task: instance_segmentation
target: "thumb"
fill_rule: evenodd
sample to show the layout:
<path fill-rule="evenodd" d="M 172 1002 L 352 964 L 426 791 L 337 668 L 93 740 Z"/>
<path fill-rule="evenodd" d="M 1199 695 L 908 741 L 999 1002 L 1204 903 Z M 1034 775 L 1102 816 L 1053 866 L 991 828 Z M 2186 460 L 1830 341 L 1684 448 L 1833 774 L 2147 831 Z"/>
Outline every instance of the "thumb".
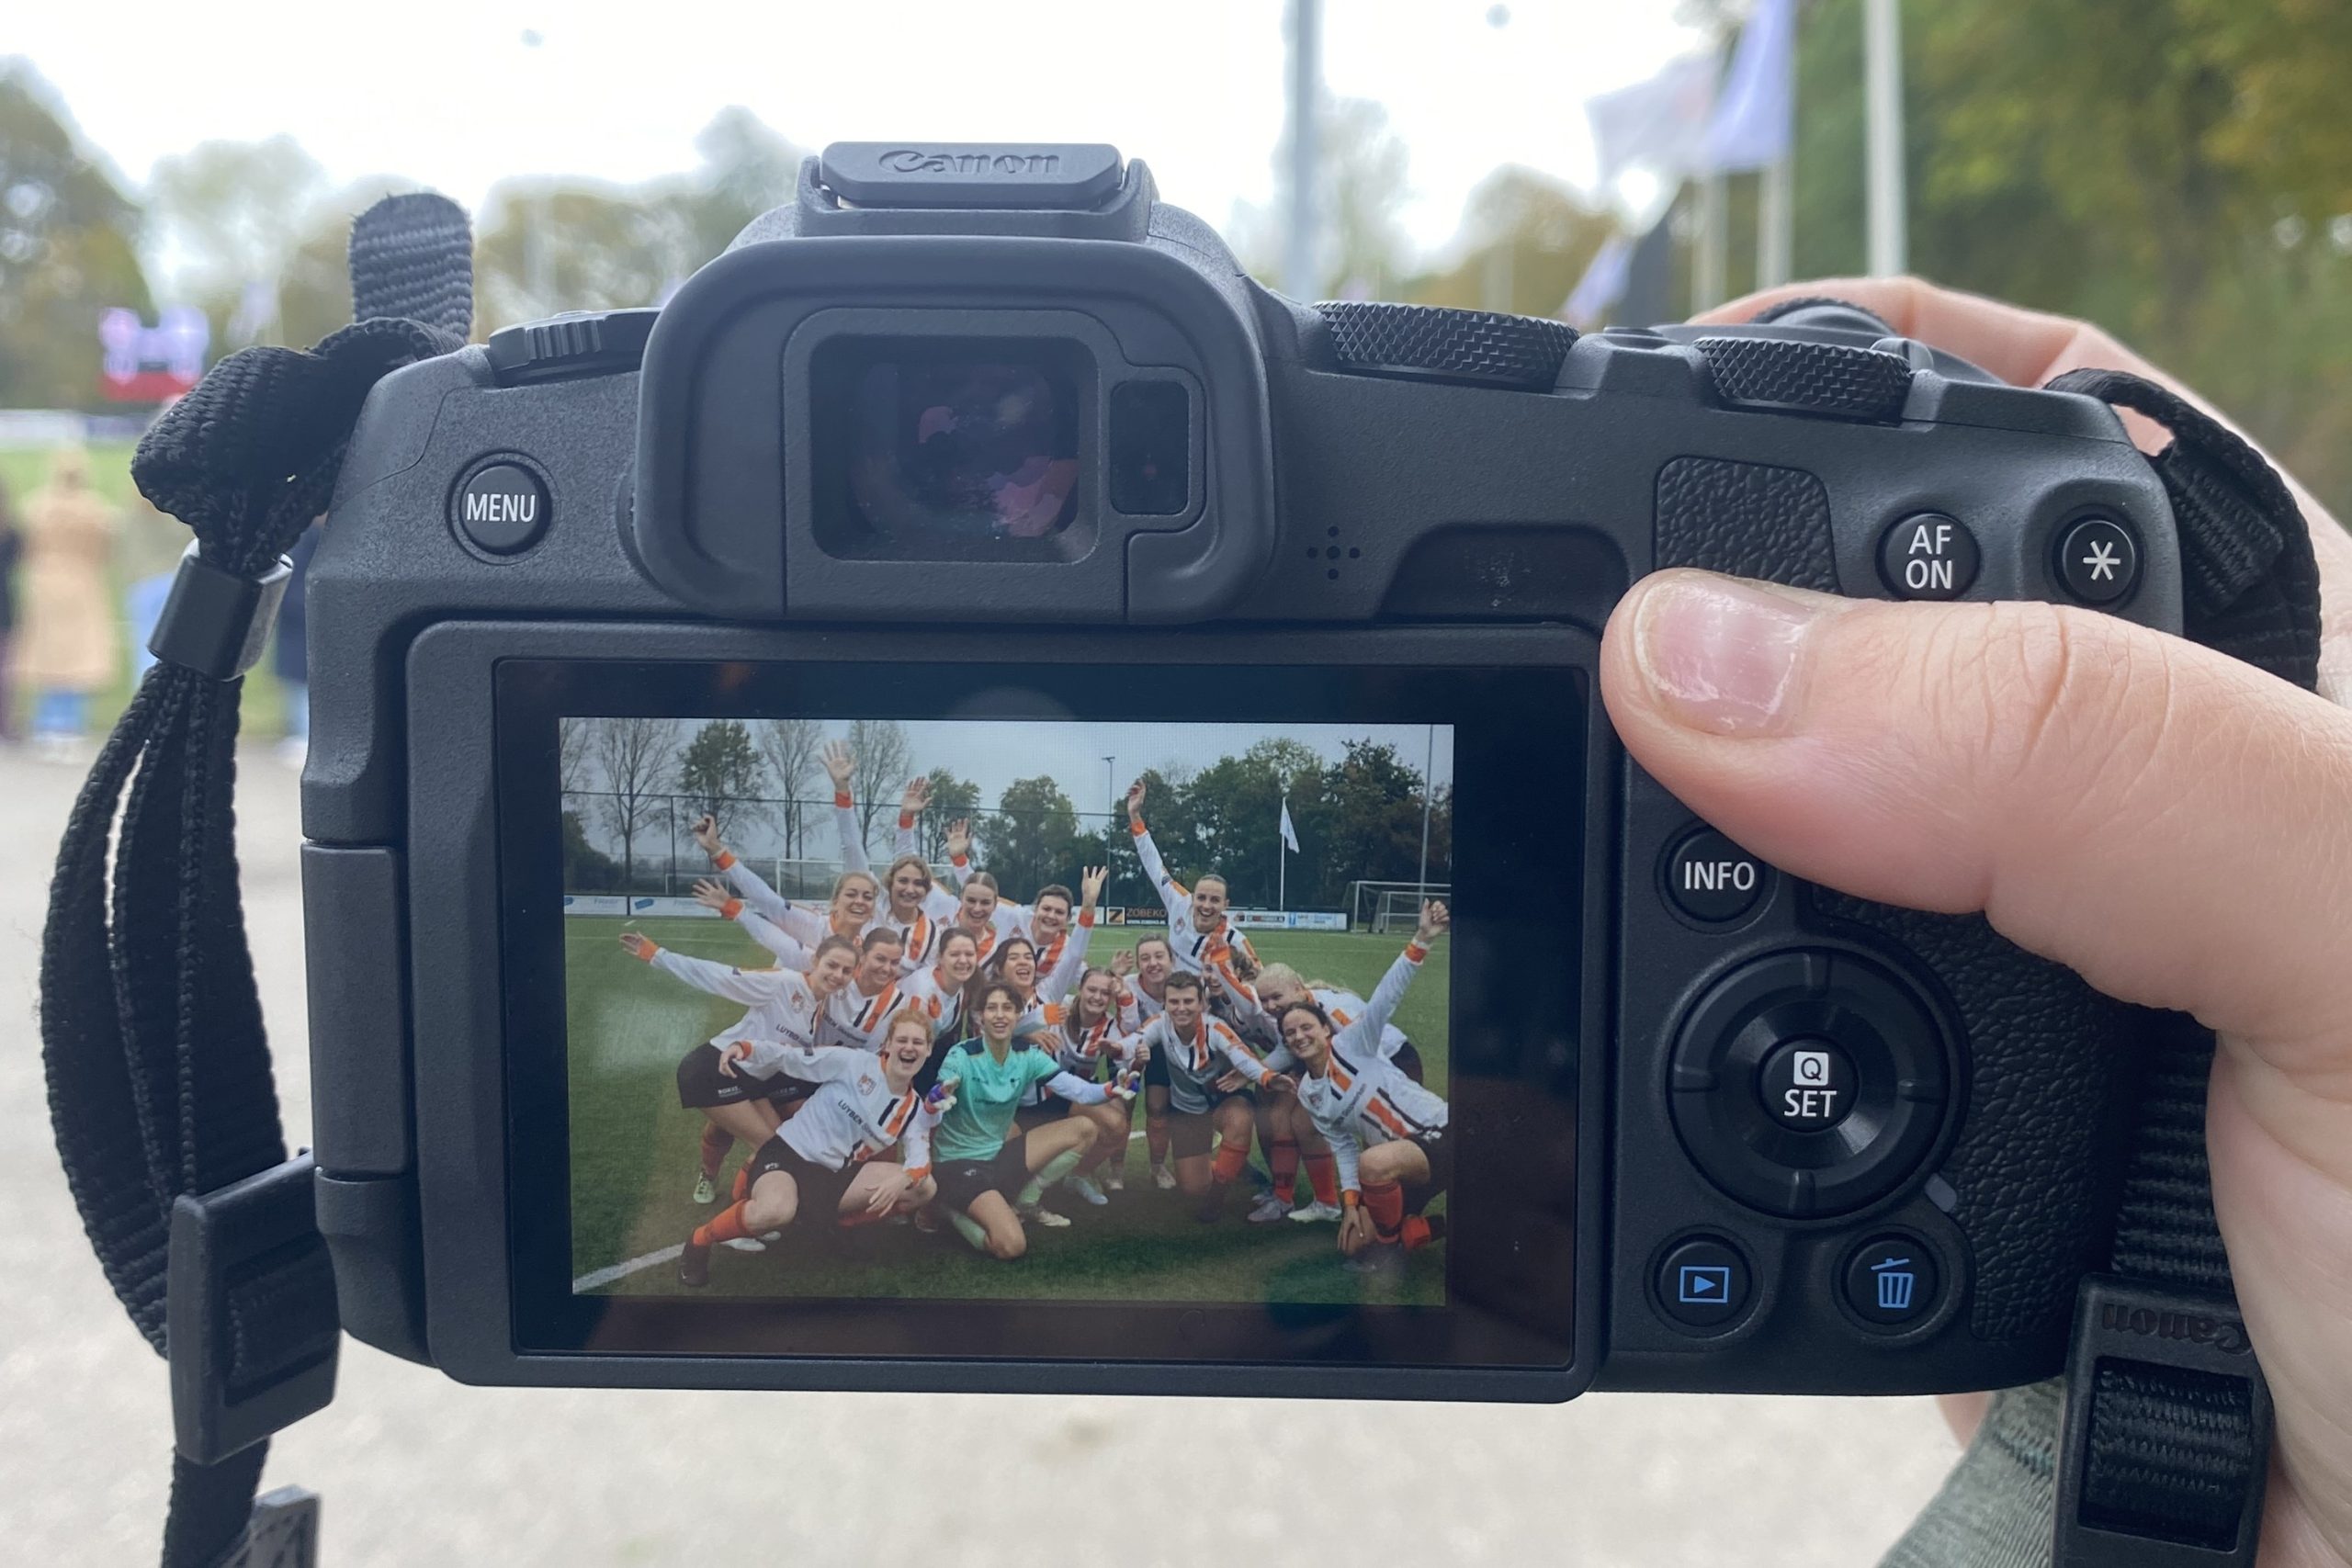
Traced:
<path fill-rule="evenodd" d="M 2352 1009 L 2352 714 L 2213 650 L 2095 613 L 2038 604 L 1900 604 L 1849 600 L 1680 570 L 1652 576 L 1621 601 L 1606 632 L 1602 692 L 1615 727 L 1634 757 L 1683 802 L 1746 848 L 1794 874 L 1869 898 L 1939 911 L 1981 911 L 2014 943 L 2073 967 L 2101 990 L 2132 1002 L 2188 1011 L 2327 1099 L 2352 1098 L 2343 1032 Z"/>

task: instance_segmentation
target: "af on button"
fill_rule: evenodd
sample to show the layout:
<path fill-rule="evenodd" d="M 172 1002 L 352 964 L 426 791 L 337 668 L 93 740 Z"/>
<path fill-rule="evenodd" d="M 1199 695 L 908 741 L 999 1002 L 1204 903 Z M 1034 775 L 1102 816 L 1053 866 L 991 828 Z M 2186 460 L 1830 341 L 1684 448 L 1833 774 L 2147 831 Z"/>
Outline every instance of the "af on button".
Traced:
<path fill-rule="evenodd" d="M 1889 591 L 1905 599 L 1937 601 L 1955 600 L 1973 585 L 1981 566 L 1981 550 L 1970 529 L 1957 520 L 1943 513 L 1923 513 L 1903 518 L 1892 525 L 1881 539 L 1878 569 Z"/>
<path fill-rule="evenodd" d="M 1709 924 L 1725 924 L 1743 918 L 1756 907 L 1769 885 L 1770 868 L 1714 829 L 1703 827 L 1684 836 L 1670 848 L 1663 871 L 1666 891 L 1675 907 L 1690 919 Z"/>

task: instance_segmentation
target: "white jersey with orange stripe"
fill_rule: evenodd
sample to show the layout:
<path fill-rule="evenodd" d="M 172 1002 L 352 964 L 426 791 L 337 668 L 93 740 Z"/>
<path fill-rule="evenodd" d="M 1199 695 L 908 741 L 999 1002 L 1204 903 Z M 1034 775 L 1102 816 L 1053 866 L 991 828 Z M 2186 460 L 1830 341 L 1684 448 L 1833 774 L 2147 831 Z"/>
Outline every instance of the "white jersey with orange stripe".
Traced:
<path fill-rule="evenodd" d="M 1181 1035 L 1164 1012 L 1135 1038 L 1137 1047 L 1148 1047 L 1165 1068 L 1169 1082 L 1170 1109 L 1188 1114 L 1203 1114 L 1210 1109 L 1215 1084 L 1229 1071 L 1238 1072 L 1252 1084 L 1261 1084 L 1271 1076 L 1266 1063 L 1261 1060 L 1228 1024 L 1204 1014 L 1188 1039 Z"/>
<path fill-rule="evenodd" d="M 1137 856 L 1159 892 L 1169 919 L 1168 939 L 1176 967 L 1193 974 L 1204 974 L 1211 964 L 1210 951 L 1219 947 L 1239 949 L 1256 962 L 1256 953 L 1228 913 L 1204 931 L 1196 924 L 1194 902 L 1190 890 L 1172 877 L 1140 818 L 1131 818 L 1130 826 Z"/>
<path fill-rule="evenodd" d="M 929 1004 L 934 1010 L 933 1039 L 957 1040 L 964 1037 L 964 989 L 950 983 L 934 965 L 907 976 L 900 981 L 901 989 L 910 1000 Z"/>
<path fill-rule="evenodd" d="M 935 1028 L 938 1015 L 937 1003 L 922 998 L 910 989 L 907 979 L 900 976 L 884 987 L 880 992 L 869 995 L 854 982 L 835 993 L 829 1002 L 819 1035 L 824 1043 L 879 1051 L 883 1033 L 893 1017 L 910 1009 L 925 1013 Z"/>
<path fill-rule="evenodd" d="M 746 1004 L 750 1010 L 739 1023 L 711 1037 L 708 1043 L 729 1055 L 740 1070 L 763 1078 L 775 1073 L 775 1059 L 787 1045 L 817 1045 L 823 1007 L 805 976 L 789 969 L 746 970 L 657 948 L 647 961 L 653 966 L 698 989 Z"/>
<path fill-rule="evenodd" d="M 1391 1017 L 1419 972 L 1427 952 L 1415 941 L 1393 963 L 1362 1011 L 1334 1033 L 1326 1072 L 1303 1075 L 1297 1095 L 1332 1150 L 1344 1190 L 1361 1191 L 1357 1160 L 1363 1145 L 1401 1138 L 1418 1138 L 1444 1129 L 1449 1111 L 1444 1100 L 1410 1079 L 1380 1047 Z M 1286 1047 L 1268 1059 L 1278 1071 L 1294 1061 Z"/>
<path fill-rule="evenodd" d="M 797 906 L 781 897 L 741 860 L 724 850 L 713 862 L 723 881 L 754 911 L 798 942 L 811 949 L 833 932 L 828 915 Z M 861 938 L 880 921 L 869 918 L 852 937 Z"/>
<path fill-rule="evenodd" d="M 1217 987 L 1219 1010 L 1252 1044 L 1268 1053 L 1278 1053 L 1284 1071 L 1293 1064 L 1287 1051 L 1282 1047 L 1277 1019 L 1261 1002 L 1255 988 L 1239 980 L 1227 961 L 1214 963 L 1210 974 Z M 1335 1032 L 1344 1031 L 1369 1010 L 1365 999 L 1345 989 L 1313 986 L 1308 994 L 1331 1020 Z M 1382 1058 L 1393 1058 L 1408 1042 L 1407 1035 L 1392 1022 L 1384 1023 L 1374 1048 Z"/>
<path fill-rule="evenodd" d="M 864 1163 L 904 1142 L 903 1165 L 919 1180 L 931 1166 L 930 1136 L 938 1118 L 917 1089 L 892 1091 L 878 1053 L 843 1046 L 795 1046 L 783 1052 L 778 1070 L 820 1086 L 777 1131 L 786 1144 L 809 1163 L 835 1171 Z"/>
<path fill-rule="evenodd" d="M 934 879 L 913 917 L 901 919 L 888 904 L 888 888 L 883 889 L 877 915 L 870 927 L 880 925 L 899 932 L 908 949 L 900 965 L 907 974 L 933 962 L 938 939 L 960 906 L 956 893 L 941 886 Z M 873 874 L 852 798 L 836 794 L 834 807 L 844 871 Z M 916 817 L 902 810 L 899 815 L 893 848 L 893 860 L 922 852 Z M 957 856 L 952 862 L 960 877 L 968 876 L 968 857 Z"/>

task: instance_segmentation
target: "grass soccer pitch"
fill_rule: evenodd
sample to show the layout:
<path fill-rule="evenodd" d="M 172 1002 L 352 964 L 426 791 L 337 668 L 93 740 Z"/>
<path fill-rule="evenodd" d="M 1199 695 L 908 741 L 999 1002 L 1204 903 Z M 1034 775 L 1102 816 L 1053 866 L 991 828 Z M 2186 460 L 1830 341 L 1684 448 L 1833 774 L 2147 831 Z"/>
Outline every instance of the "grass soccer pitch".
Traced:
<path fill-rule="evenodd" d="M 690 1292 L 677 1281 L 673 1258 L 691 1230 L 722 1208 L 735 1172 L 752 1152 L 740 1144 L 729 1154 L 714 1205 L 692 1202 L 703 1115 L 677 1104 L 674 1073 L 680 1056 L 741 1017 L 741 1006 L 696 991 L 630 957 L 618 946 L 621 918 L 571 917 L 564 919 L 574 1290 L 613 1294 L 832 1298 L 898 1297 L 1260 1303 L 1443 1305 L 1444 1244 L 1410 1255 L 1400 1276 L 1363 1276 L 1343 1268 L 1332 1224 L 1245 1223 L 1257 1186 L 1240 1182 L 1218 1224 L 1202 1224 L 1180 1193 L 1157 1190 L 1148 1172 L 1140 1100 L 1125 1157 L 1125 1190 L 1098 1208 L 1057 1189 L 1046 1205 L 1073 1218 L 1067 1230 L 1031 1226 L 1027 1255 L 1010 1264 L 981 1258 L 944 1224 L 935 1235 L 897 1224 L 831 1232 L 799 1222 L 761 1255 L 718 1248 L 709 1287 Z M 1250 933 L 1260 955 L 1367 996 L 1404 945 L 1403 935 L 1273 931 Z M 1419 1050 L 1429 1088 L 1447 1092 L 1448 945 L 1442 939 L 1395 1019 Z M 714 919 L 657 919 L 634 922 L 651 940 L 686 954 L 763 968 L 772 961 L 737 925 Z M 1104 928 L 1094 933 L 1089 957 L 1100 963 L 1153 929 Z M 1262 1176 L 1264 1151 L 1253 1148 L 1252 1168 Z M 1298 1201 L 1310 1198 L 1301 1170 Z"/>

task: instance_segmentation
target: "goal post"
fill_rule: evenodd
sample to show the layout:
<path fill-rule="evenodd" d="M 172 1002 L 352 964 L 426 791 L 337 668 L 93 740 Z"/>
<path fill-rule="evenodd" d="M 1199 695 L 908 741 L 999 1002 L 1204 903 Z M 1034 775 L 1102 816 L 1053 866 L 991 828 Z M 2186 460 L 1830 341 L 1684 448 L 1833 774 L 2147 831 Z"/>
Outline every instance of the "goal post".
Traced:
<path fill-rule="evenodd" d="M 1364 882 L 1356 884 L 1352 922 L 1355 929 L 1385 933 L 1398 930 L 1410 931 L 1418 924 L 1421 903 L 1430 897 L 1451 902 L 1450 883 Z"/>

